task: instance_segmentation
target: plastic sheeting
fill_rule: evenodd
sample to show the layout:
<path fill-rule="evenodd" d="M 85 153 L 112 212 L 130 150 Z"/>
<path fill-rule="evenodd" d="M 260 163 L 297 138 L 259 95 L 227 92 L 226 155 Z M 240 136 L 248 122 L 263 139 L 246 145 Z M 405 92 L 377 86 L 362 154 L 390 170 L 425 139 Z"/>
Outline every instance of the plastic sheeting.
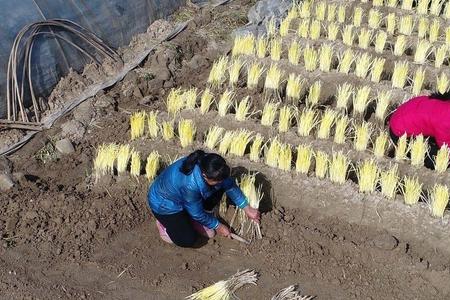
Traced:
<path fill-rule="evenodd" d="M 27 24 L 47 19 L 59 18 L 68 19 L 77 23 L 91 31 L 105 41 L 110 46 L 117 48 L 128 44 L 134 34 L 145 32 L 148 26 L 155 20 L 166 17 L 180 6 L 184 4 L 185 0 L 45 0 L 22 0 L 18 1 L 0 0 L 0 118 L 4 118 L 6 114 L 6 87 L 7 65 L 12 44 L 17 33 Z M 46 96 L 57 83 L 61 77 L 68 73 L 70 67 L 76 70 L 81 70 L 85 63 L 90 62 L 76 50 L 63 42 L 52 38 L 40 38 L 33 48 L 33 62 L 32 73 L 34 79 L 33 83 L 37 94 Z"/>
<path fill-rule="evenodd" d="M 247 15 L 249 23 L 242 27 L 241 27 L 234 31 L 233 35 L 240 35 L 244 34 L 251 33 L 257 36 L 263 35 L 267 34 L 266 25 L 270 20 L 271 18 L 275 18 L 275 20 L 278 24 L 283 15 L 285 15 L 294 2 L 291 0 L 260 0 L 253 6 L 252 6 Z"/>

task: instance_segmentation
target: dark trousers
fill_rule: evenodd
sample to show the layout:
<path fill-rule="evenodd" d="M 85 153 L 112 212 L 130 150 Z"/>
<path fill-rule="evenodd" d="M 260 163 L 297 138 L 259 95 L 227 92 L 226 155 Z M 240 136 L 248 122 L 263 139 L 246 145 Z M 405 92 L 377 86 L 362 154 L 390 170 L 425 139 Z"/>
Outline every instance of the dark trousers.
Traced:
<path fill-rule="evenodd" d="M 184 210 L 174 214 L 168 215 L 164 215 L 158 214 L 153 211 L 152 212 L 157 220 L 166 228 L 167 233 L 171 239 L 174 244 L 181 247 L 194 247 L 199 239 L 199 234 L 194 228 L 192 223 L 192 219 L 188 213 Z M 223 190 L 219 190 L 203 201 L 203 208 L 207 211 L 211 211 L 220 201 L 223 195 L 224 191 Z"/>
<path fill-rule="evenodd" d="M 437 154 L 439 150 L 439 147 L 433 137 L 425 136 L 423 137 L 428 140 L 428 155 L 425 156 L 424 164 L 426 168 L 433 170 L 434 170 L 434 158 Z M 396 136 L 392 131 L 391 128 L 389 131 L 391 139 L 394 143 L 395 144 L 397 144 L 400 137 Z M 409 143 L 410 138 L 407 138 Z M 410 157 L 410 155 L 408 152 L 408 157 Z"/>

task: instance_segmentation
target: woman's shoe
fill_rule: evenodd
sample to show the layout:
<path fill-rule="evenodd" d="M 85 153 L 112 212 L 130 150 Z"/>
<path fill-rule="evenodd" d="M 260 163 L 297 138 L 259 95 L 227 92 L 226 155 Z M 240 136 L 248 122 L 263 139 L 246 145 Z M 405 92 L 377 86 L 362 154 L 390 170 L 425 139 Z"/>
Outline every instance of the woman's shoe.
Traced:
<path fill-rule="evenodd" d="M 192 220 L 192 224 L 194 228 L 194 230 L 198 232 L 201 235 L 208 238 L 213 238 L 215 235 L 215 230 L 207 228 L 196 221 Z"/>
<path fill-rule="evenodd" d="M 161 239 L 166 242 L 169 243 L 173 244 L 172 240 L 171 239 L 167 233 L 166 229 L 157 219 L 156 221 L 156 225 L 158 229 Z"/>

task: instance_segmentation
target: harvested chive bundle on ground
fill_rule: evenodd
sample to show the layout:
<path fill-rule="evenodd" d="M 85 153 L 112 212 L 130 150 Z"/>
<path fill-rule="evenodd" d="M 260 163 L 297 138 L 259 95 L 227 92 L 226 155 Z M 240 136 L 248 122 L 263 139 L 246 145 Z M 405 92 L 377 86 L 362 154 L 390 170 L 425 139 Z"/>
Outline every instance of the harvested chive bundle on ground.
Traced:
<path fill-rule="evenodd" d="M 148 155 L 145 169 L 146 173 L 146 176 L 148 180 L 152 180 L 155 178 L 158 171 L 160 167 L 160 157 L 161 157 L 158 151 L 153 151 Z"/>
<path fill-rule="evenodd" d="M 238 272 L 229 278 L 230 279 L 220 281 L 191 295 L 185 298 L 188 300 L 226 300 L 235 298 L 234 293 L 241 287 L 247 284 L 251 284 L 256 285 L 257 277 L 258 276 L 256 272 L 248 269 L 243 271 Z"/>

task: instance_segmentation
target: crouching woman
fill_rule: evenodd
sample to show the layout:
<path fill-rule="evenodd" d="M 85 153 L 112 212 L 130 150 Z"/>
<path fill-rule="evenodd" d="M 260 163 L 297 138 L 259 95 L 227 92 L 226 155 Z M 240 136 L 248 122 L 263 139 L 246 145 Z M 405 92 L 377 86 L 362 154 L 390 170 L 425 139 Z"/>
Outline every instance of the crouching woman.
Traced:
<path fill-rule="evenodd" d="M 441 146 L 445 144 L 450 146 L 450 93 L 435 93 L 428 96 L 421 96 L 415 97 L 401 104 L 392 114 L 389 121 L 390 137 L 396 145 L 401 136 L 406 134 L 407 138 L 415 137 L 421 135 L 428 139 L 428 155 L 425 157 L 424 166 L 430 169 L 434 169 L 434 158 L 437 154 Z"/>
<path fill-rule="evenodd" d="M 249 206 L 246 198 L 235 182 L 230 176 L 231 171 L 224 158 L 214 153 L 206 153 L 201 150 L 197 150 L 186 157 L 181 158 L 166 168 L 155 180 L 150 186 L 148 194 L 148 204 L 157 221 L 156 222 L 161 238 L 165 241 L 181 247 L 195 247 L 200 234 L 209 238 L 214 236 L 216 232 L 222 236 L 229 237 L 230 229 L 216 218 L 212 212 L 213 208 L 219 203 L 224 192 L 237 207 L 242 208 L 250 219 L 259 222 L 260 215 L 258 210 Z"/>

